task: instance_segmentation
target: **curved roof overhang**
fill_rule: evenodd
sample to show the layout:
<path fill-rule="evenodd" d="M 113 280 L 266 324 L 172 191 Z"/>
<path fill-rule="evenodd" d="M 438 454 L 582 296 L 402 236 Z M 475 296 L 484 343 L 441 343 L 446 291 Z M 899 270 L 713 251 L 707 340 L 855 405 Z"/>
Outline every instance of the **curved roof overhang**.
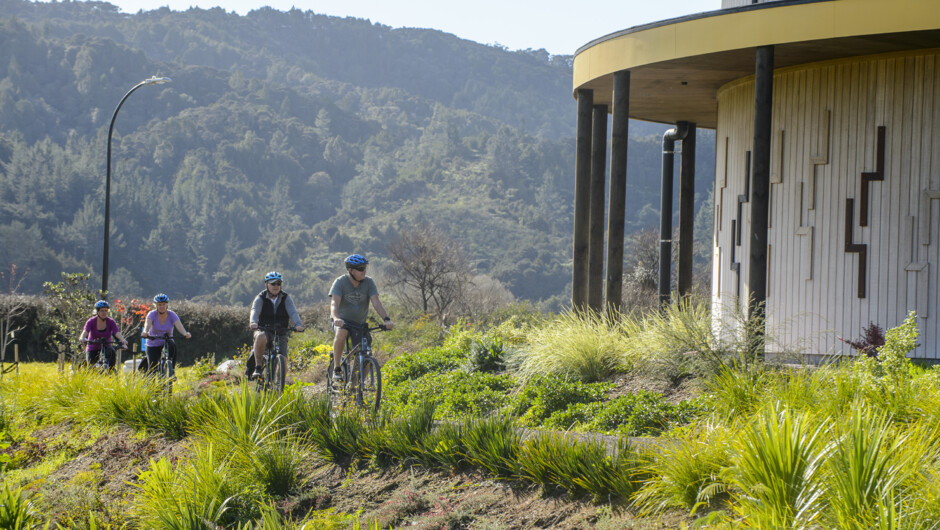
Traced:
<path fill-rule="evenodd" d="M 851 57 L 940 47 L 940 0 L 782 0 L 773 2 L 698 14 L 632 28 L 601 37 L 580 48 L 574 58 L 573 88 L 594 89 L 594 103 L 610 105 L 614 71 L 631 71 L 630 118 L 665 123 L 689 121 L 706 128 L 715 128 L 717 119 L 717 91 L 723 84 L 754 74 L 756 47 L 775 45 L 775 68 Z"/>

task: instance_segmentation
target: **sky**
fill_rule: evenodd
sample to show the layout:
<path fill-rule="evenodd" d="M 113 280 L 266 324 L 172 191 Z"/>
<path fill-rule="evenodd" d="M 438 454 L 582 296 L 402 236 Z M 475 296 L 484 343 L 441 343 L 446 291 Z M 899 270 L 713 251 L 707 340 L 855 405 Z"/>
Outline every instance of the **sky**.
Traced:
<path fill-rule="evenodd" d="M 293 7 L 306 11 L 335 16 L 363 18 L 395 28 L 408 27 L 437 29 L 484 44 L 499 44 L 512 50 L 543 48 L 553 55 L 570 55 L 583 45 L 601 36 L 637 25 L 721 8 L 721 0 L 565 0 L 471 0 L 462 2 L 442 0 L 125 0 L 106 0 L 128 13 L 151 10 L 165 6 L 178 11 L 194 7 L 207 9 L 218 6 L 242 14 L 266 5 L 285 12 Z"/>

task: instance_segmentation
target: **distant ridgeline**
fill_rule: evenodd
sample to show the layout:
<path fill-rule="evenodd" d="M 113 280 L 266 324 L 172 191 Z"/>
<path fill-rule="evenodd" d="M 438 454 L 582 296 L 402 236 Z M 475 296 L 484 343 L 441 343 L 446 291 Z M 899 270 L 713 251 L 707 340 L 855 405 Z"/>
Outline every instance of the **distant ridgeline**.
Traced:
<path fill-rule="evenodd" d="M 570 288 L 575 102 L 571 96 L 571 56 L 551 56 L 543 50 L 512 51 L 476 43 L 434 30 L 394 29 L 362 20 L 264 8 L 242 16 L 221 9 L 120 13 L 114 5 L 98 2 L 40 3 L 0 0 L 0 268 L 14 264 L 31 270 L 23 290 L 39 293 L 42 281 L 58 280 L 60 270 L 100 274 L 107 130 L 114 108 L 128 89 L 151 75 L 171 77 L 172 83 L 141 88 L 122 106 L 113 138 L 110 271 L 110 290 L 127 296 L 159 292 L 222 303 L 249 303 L 267 269 L 286 274 L 285 288 L 303 303 L 320 302 L 340 269 L 342 256 L 355 251 L 374 257 L 378 272 L 386 262 L 386 244 L 403 230 L 421 223 L 434 224 L 463 245 L 478 272 L 499 280 L 519 299 L 564 301 Z M 660 125 L 633 123 L 628 174 L 627 233 L 658 224 Z M 703 134 L 697 159 L 697 206 L 709 205 L 714 169 L 713 140 Z M 699 233 L 708 241 L 713 214 L 703 209 Z"/>

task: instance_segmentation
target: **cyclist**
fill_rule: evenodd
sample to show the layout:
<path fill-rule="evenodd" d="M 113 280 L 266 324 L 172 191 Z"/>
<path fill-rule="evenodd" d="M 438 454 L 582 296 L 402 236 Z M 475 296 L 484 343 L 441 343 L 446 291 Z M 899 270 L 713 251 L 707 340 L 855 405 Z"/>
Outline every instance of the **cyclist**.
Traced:
<path fill-rule="evenodd" d="M 254 355 L 249 357 L 246 368 L 246 375 L 250 374 L 250 379 L 256 379 L 260 377 L 264 368 L 263 355 L 268 342 L 273 340 L 273 333 L 265 330 L 258 330 L 259 326 L 267 327 L 274 326 L 287 329 L 290 323 L 296 332 L 302 332 L 303 328 L 300 316 L 290 295 L 281 290 L 283 279 L 282 275 L 275 270 L 264 275 L 265 290 L 259 293 L 252 304 L 250 316 L 250 329 L 254 330 Z M 283 334 L 280 338 L 280 351 L 287 355 L 287 336 Z"/>
<path fill-rule="evenodd" d="M 191 338 L 191 334 L 186 331 L 177 314 L 168 308 L 169 297 L 163 293 L 159 293 L 153 299 L 156 308 L 146 315 L 142 336 L 147 338 L 146 360 L 141 363 L 140 369 L 154 369 L 159 362 L 164 344 L 163 334 L 168 334 L 172 337 L 174 333 L 174 329 L 179 331 L 186 339 Z M 176 346 L 174 341 L 170 341 L 168 346 L 170 358 L 175 362 L 176 358 Z"/>
<path fill-rule="evenodd" d="M 333 350 L 335 372 L 332 377 L 334 383 L 342 382 L 343 378 L 341 367 L 341 357 L 349 331 L 343 327 L 347 322 L 356 328 L 365 323 L 368 314 L 370 301 L 375 309 L 383 319 L 385 327 L 392 329 L 394 324 L 380 301 L 377 286 L 371 277 L 366 276 L 366 269 L 369 261 L 360 254 L 352 254 L 344 260 L 347 273 L 334 281 L 329 294 L 331 298 L 330 313 L 335 334 Z M 353 342 L 362 340 L 357 330 L 353 328 Z"/>
<path fill-rule="evenodd" d="M 98 357 L 101 348 L 105 347 L 105 354 L 110 367 L 114 367 L 116 360 L 116 355 L 113 344 L 103 344 L 90 341 L 115 338 L 121 343 L 123 348 L 127 349 L 127 342 L 121 333 L 116 322 L 108 316 L 110 305 L 106 300 L 99 300 L 94 305 L 95 315 L 87 320 L 78 341 L 86 343 L 86 361 L 89 365 L 93 364 L 92 359 Z"/>

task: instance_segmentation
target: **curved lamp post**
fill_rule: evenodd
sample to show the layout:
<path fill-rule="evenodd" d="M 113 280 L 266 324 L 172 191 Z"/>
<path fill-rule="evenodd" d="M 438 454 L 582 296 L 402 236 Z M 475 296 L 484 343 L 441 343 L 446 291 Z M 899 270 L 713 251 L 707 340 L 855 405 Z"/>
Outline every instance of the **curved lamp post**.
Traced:
<path fill-rule="evenodd" d="M 109 221 L 110 215 L 110 193 L 111 171 L 111 143 L 114 126 L 116 118 L 123 104 L 132 93 L 143 86 L 148 85 L 156 85 L 171 82 L 170 78 L 154 76 L 137 84 L 126 93 L 117 106 L 112 116 L 108 134 L 107 153 L 106 176 L 106 189 L 104 223 L 104 242 L 102 276 L 101 291 L 100 295 L 103 300 L 107 297 L 108 287 L 109 231 L 110 225 Z"/>

